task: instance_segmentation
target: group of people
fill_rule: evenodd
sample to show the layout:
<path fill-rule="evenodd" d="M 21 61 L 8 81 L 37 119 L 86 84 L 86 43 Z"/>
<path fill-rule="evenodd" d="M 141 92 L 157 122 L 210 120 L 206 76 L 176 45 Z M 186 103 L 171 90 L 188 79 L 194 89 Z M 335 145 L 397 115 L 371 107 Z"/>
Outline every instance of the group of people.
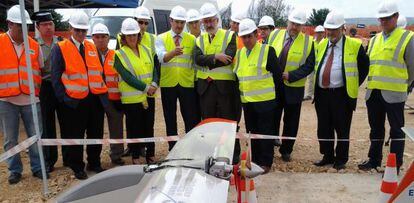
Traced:
<path fill-rule="evenodd" d="M 99 139 L 103 138 L 104 115 L 107 115 L 110 138 L 116 139 L 123 138 L 123 119 L 125 114 L 127 138 L 154 137 L 155 98 L 160 91 L 167 136 L 177 135 L 177 99 L 187 133 L 203 119 L 222 118 L 239 122 L 243 110 L 247 132 L 270 135 L 279 135 L 289 139 L 277 140 L 252 140 L 252 160 L 268 173 L 273 163 L 274 147 L 278 146 L 283 161 L 290 162 L 298 130 L 302 103 L 307 78 L 312 78 L 313 97 L 318 120 L 317 131 L 322 159 L 314 163 L 317 167 L 331 165 L 338 170 L 344 169 L 348 160 L 352 114 L 355 109 L 360 85 L 367 79 L 366 101 L 369 119 L 371 144 L 368 155 L 369 159 L 357 166 L 364 171 L 381 166 L 385 130 L 385 116 L 390 124 L 391 151 L 397 154 L 397 170 L 403 164 L 404 140 L 405 136 L 401 129 L 404 125 L 404 104 L 414 78 L 414 33 L 396 26 L 399 13 L 396 3 L 385 1 L 380 6 L 377 16 L 383 31 L 372 38 L 366 50 L 359 39 L 346 36 L 344 15 L 337 11 L 330 12 L 326 18 L 324 25 L 317 27 L 315 39 L 302 31 L 307 19 L 305 10 L 295 9 L 288 15 L 287 29 L 275 29 L 273 18 L 264 15 L 257 26 L 253 20 L 233 15 L 230 24 L 231 30 L 220 29 L 218 9 L 212 3 L 205 3 L 199 11 L 192 9 L 187 12 L 182 6 L 172 8 L 169 18 L 171 30 L 156 36 L 145 31 L 151 19 L 149 10 L 144 7 L 137 7 L 134 18 L 126 18 L 122 23 L 121 31 L 117 36 L 117 50 L 108 50 L 110 35 L 107 27 L 100 23 L 94 25 L 91 32 L 93 43 L 85 39 L 89 26 L 88 16 L 82 12 L 76 12 L 69 19 L 71 35 L 67 40 L 54 36 L 54 27 L 51 14 L 47 12 L 36 12 L 32 18 L 41 35 L 35 40 L 29 37 L 29 43 L 36 97 L 40 104 L 43 132 L 42 138 L 56 138 L 55 112 L 56 111 L 62 138 Z M 23 47 L 19 6 L 13 6 L 7 13 L 8 32 L 0 35 L 0 65 L 0 112 L 4 133 L 6 151 L 18 143 L 18 119 L 22 116 L 28 137 L 35 135 L 30 105 L 27 69 Z M 88 145 L 86 149 L 87 163 L 85 167 L 83 146 L 62 146 L 63 164 L 72 169 L 77 179 L 87 179 L 86 169 L 98 173 L 104 170 L 100 163 L 101 145 Z M 155 147 L 154 143 L 128 145 L 133 164 L 142 163 L 141 158 L 148 164 L 154 163 Z M 21 158 L 17 155 L 8 160 L 10 173 L 9 184 L 20 182 L 22 170 Z M 57 159 L 57 146 L 44 147 L 47 171 L 52 172 Z M 112 144 L 110 155 L 113 165 L 123 165 L 122 155 L 124 151 L 123 144 Z M 29 148 L 33 176 L 41 178 L 39 157 L 35 146 Z M 234 163 L 238 162 L 240 147 L 236 141 Z M 169 142 L 169 150 L 173 147 L 175 143 Z M 31 22 L 26 11 L 26 22 Z M 279 134 L 282 115 L 283 127 Z M 189 32 L 184 31 L 186 25 Z"/>

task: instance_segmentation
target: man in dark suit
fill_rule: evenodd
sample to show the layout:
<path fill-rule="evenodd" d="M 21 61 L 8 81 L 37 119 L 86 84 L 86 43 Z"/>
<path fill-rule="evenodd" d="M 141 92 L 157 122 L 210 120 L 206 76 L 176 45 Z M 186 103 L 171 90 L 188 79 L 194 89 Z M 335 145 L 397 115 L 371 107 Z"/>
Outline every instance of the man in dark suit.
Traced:
<path fill-rule="evenodd" d="M 324 26 L 326 28 L 327 38 L 322 40 L 319 44 L 316 58 L 317 64 L 315 70 L 315 108 L 317 113 L 318 123 L 318 129 L 317 134 L 319 139 L 335 139 L 335 131 L 339 140 L 336 144 L 336 150 L 334 141 L 320 140 L 320 153 L 324 155 L 321 160 L 314 163 L 317 166 L 323 166 L 333 164 L 333 168 L 339 170 L 344 169 L 348 160 L 349 150 L 349 136 L 353 112 L 356 107 L 356 103 L 358 95 L 358 89 L 365 79 L 367 75 L 369 66 L 369 59 L 364 50 L 361 40 L 345 36 L 344 24 L 345 22 L 343 14 L 338 12 L 332 11 L 327 16 Z"/>
<path fill-rule="evenodd" d="M 305 11 L 296 9 L 290 14 L 287 29 L 275 30 L 269 35 L 269 45 L 275 48 L 276 53 L 279 59 L 283 74 L 284 81 L 276 92 L 280 94 L 276 97 L 278 101 L 277 116 L 277 132 L 279 132 L 280 122 L 283 111 L 284 113 L 284 123 L 282 136 L 287 137 L 296 137 L 298 131 L 300 116 L 301 104 L 304 94 L 304 89 L 306 78 L 314 69 L 315 59 L 313 40 L 311 36 L 305 35 L 302 31 L 303 26 L 306 22 L 306 15 Z M 294 140 L 284 139 L 279 150 L 282 156 L 282 160 L 286 162 L 292 161 L 290 155 L 293 150 Z"/>

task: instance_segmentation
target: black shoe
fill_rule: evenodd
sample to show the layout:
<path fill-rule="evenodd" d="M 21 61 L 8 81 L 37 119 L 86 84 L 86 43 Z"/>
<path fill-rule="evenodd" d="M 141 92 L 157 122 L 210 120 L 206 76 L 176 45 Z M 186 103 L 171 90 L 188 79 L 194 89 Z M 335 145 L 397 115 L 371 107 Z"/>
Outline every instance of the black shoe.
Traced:
<path fill-rule="evenodd" d="M 146 164 L 149 165 L 155 163 L 155 157 L 153 156 L 151 157 L 146 157 Z"/>
<path fill-rule="evenodd" d="M 46 168 L 46 172 L 49 173 L 53 172 L 55 168 L 53 167 L 55 166 L 47 166 Z"/>
<path fill-rule="evenodd" d="M 74 172 L 74 174 L 76 178 L 76 179 L 80 180 L 84 180 L 88 178 L 88 176 L 85 171 L 77 171 L 79 172 Z"/>
<path fill-rule="evenodd" d="M 319 167 L 328 165 L 333 164 L 334 164 L 334 160 L 333 159 L 323 158 L 322 160 L 315 162 L 314 161 L 314 165 Z"/>
<path fill-rule="evenodd" d="M 290 162 L 291 160 L 291 155 L 289 154 L 282 154 L 281 156 L 283 161 L 286 162 Z"/>
<path fill-rule="evenodd" d="M 333 166 L 334 169 L 338 170 L 338 171 L 346 168 L 346 165 L 342 163 L 335 163 Z"/>
<path fill-rule="evenodd" d="M 38 171 L 32 174 L 32 176 L 40 179 L 43 179 L 42 173 L 41 169 L 40 171 Z M 49 179 L 50 177 L 49 173 L 47 172 L 46 174 L 46 178 Z"/>
<path fill-rule="evenodd" d="M 282 144 L 280 139 L 275 139 L 274 142 L 274 146 L 278 147 L 282 146 L 280 145 Z"/>
<path fill-rule="evenodd" d="M 368 171 L 372 169 L 375 169 L 381 165 L 374 163 L 370 160 L 367 160 L 362 163 L 358 165 L 358 168 L 361 170 Z"/>
<path fill-rule="evenodd" d="M 16 183 L 20 182 L 21 178 L 22 177 L 20 173 L 13 173 L 8 177 L 8 181 L 10 185 L 14 184 L 18 184 Z"/>
<path fill-rule="evenodd" d="M 100 166 L 93 167 L 88 165 L 87 168 L 88 171 L 92 171 L 96 173 L 99 173 L 105 171 L 105 169 Z"/>
<path fill-rule="evenodd" d="M 116 159 L 111 161 L 112 163 L 112 164 L 120 166 L 123 166 L 125 164 L 124 159 L 123 161 L 120 157 L 119 159 Z"/>

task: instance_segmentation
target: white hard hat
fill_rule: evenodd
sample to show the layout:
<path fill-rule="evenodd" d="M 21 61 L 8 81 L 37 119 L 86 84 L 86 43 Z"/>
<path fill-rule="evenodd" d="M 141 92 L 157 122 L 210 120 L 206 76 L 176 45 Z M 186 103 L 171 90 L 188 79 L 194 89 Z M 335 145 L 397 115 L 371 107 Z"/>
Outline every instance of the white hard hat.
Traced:
<path fill-rule="evenodd" d="M 145 19 L 149 20 L 151 19 L 149 10 L 145 7 L 143 6 L 139 6 L 141 7 L 137 7 L 135 11 L 135 17 L 138 19 Z"/>
<path fill-rule="evenodd" d="M 401 28 L 405 29 L 407 25 L 407 21 L 406 17 L 400 14 L 397 22 L 397 26 Z"/>
<path fill-rule="evenodd" d="M 245 17 L 240 14 L 234 14 L 232 15 L 231 16 L 231 21 L 238 23 L 240 23 Z"/>
<path fill-rule="evenodd" d="M 201 19 L 201 15 L 200 14 L 197 10 L 193 9 L 191 9 L 187 11 L 187 18 L 186 22 L 190 22 L 197 21 Z"/>
<path fill-rule="evenodd" d="M 260 19 L 258 27 L 267 26 L 271 26 L 275 27 L 274 21 L 272 17 L 268 16 L 264 16 Z"/>
<path fill-rule="evenodd" d="M 18 5 L 13 5 L 7 12 L 7 16 L 6 20 L 11 22 L 13 23 L 22 24 L 22 21 L 20 11 L 20 6 Z M 28 24 L 32 24 L 32 21 L 31 21 L 28 13 L 25 9 L 25 13 L 26 23 Z"/>
<path fill-rule="evenodd" d="M 345 24 L 345 21 L 343 13 L 336 11 L 331 11 L 327 16 L 324 23 L 324 28 L 329 29 L 337 29 L 341 27 L 341 26 Z"/>
<path fill-rule="evenodd" d="M 173 19 L 182 21 L 186 21 L 187 16 L 186 11 L 183 7 L 179 6 L 175 6 L 171 11 L 171 12 L 169 17 Z"/>
<path fill-rule="evenodd" d="M 89 18 L 87 14 L 85 12 L 81 11 L 77 11 L 70 16 L 69 23 L 73 28 L 87 30 L 89 29 Z"/>
<path fill-rule="evenodd" d="M 200 12 L 202 16 L 202 18 L 207 18 L 216 16 L 218 13 L 218 11 L 216 7 L 211 3 L 205 3 L 201 6 L 200 11 Z"/>
<path fill-rule="evenodd" d="M 315 29 L 314 31 L 317 32 L 325 32 L 325 30 L 323 26 L 322 25 L 318 25 Z"/>
<path fill-rule="evenodd" d="M 396 2 L 391 0 L 384 0 L 380 5 L 378 9 L 377 16 L 377 18 L 382 18 L 391 16 L 396 13 L 400 11 L 399 10 Z"/>
<path fill-rule="evenodd" d="M 92 35 L 97 34 L 105 34 L 109 35 L 110 34 L 108 29 L 107 26 L 101 23 L 96 23 L 98 24 L 95 24 L 92 30 L 92 34 L 91 32 Z"/>
<path fill-rule="evenodd" d="M 289 21 L 294 23 L 301 24 L 301 25 L 305 24 L 307 20 L 306 15 L 306 14 L 305 10 L 301 9 L 297 9 L 293 10 L 290 14 L 288 18 Z"/>
<path fill-rule="evenodd" d="M 257 30 L 257 28 L 255 22 L 252 20 L 247 18 L 242 20 L 241 21 L 239 25 L 239 29 L 238 36 L 242 36 L 247 35 Z"/>
<path fill-rule="evenodd" d="M 137 21 L 131 18 L 127 18 L 122 22 L 121 33 L 125 35 L 138 34 L 140 32 L 140 28 Z"/>

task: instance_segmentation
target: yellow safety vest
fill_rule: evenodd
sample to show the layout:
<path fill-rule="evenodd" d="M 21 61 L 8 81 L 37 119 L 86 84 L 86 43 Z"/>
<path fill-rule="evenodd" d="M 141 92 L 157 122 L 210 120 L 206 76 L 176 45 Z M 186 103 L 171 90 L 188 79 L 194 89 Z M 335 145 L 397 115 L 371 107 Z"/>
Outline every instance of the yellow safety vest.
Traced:
<path fill-rule="evenodd" d="M 204 55 L 207 55 L 220 53 L 224 53 L 227 47 L 231 40 L 234 33 L 228 30 L 219 29 L 216 34 L 213 40 L 209 43 L 209 34 L 205 33 L 199 37 L 198 37 L 196 42 L 197 46 L 201 49 Z M 235 80 L 235 75 L 232 70 L 232 64 L 226 66 L 220 67 L 210 70 L 206 67 L 204 67 L 200 70 L 197 71 L 197 77 L 201 79 L 206 79 L 209 77 L 215 80 Z"/>
<path fill-rule="evenodd" d="M 269 49 L 269 45 L 257 43 L 256 44 L 251 51 L 248 57 L 247 54 L 247 49 L 244 47 L 236 52 L 236 56 L 235 67 L 234 72 L 236 73 L 239 83 L 239 87 L 241 99 L 242 103 L 268 101 L 276 98 L 275 90 L 275 86 L 272 75 L 266 68 Z"/>
<path fill-rule="evenodd" d="M 195 37 L 189 33 L 183 32 L 182 35 L 183 37 L 180 45 L 183 49 L 183 54 L 179 56 L 176 56 L 167 63 L 163 63 L 161 66 L 160 87 L 174 87 L 178 85 L 189 88 L 194 87 L 195 70 L 193 66 L 193 61 L 192 56 L 195 45 Z M 166 51 L 169 52 L 176 48 L 174 40 L 172 37 L 171 30 L 160 35 L 165 47 Z"/>
<path fill-rule="evenodd" d="M 293 71 L 297 69 L 301 66 L 306 63 L 306 59 L 310 54 L 312 46 L 313 37 L 300 33 L 296 38 L 290 48 L 287 58 L 285 70 L 287 72 Z M 286 30 L 275 30 L 270 33 L 269 38 L 269 44 L 275 49 L 277 57 L 280 57 L 280 55 L 284 46 L 285 40 Z M 292 87 L 304 87 L 306 82 L 306 77 L 295 82 L 289 83 L 288 81 L 284 80 L 285 85 Z"/>
<path fill-rule="evenodd" d="M 152 54 L 156 54 L 155 41 L 155 35 L 147 32 L 145 32 L 141 39 L 141 40 L 140 44 L 145 46 L 151 49 Z M 124 46 L 121 43 L 121 34 L 120 32 L 117 36 L 117 41 L 119 45 L 119 47 L 120 47 Z"/>
<path fill-rule="evenodd" d="M 410 40 L 414 36 L 412 32 L 397 27 L 385 41 L 382 33 L 379 33 L 370 40 L 370 45 L 368 50 L 368 54 L 370 59 L 367 88 L 372 89 L 386 90 L 398 92 L 406 92 L 408 88 L 408 74 L 407 67 L 404 60 L 404 55 L 406 47 Z"/>
<path fill-rule="evenodd" d="M 345 44 L 343 56 L 343 60 L 345 71 L 345 80 L 347 93 L 350 98 L 356 99 L 358 95 L 359 81 L 359 74 L 357 66 L 357 62 L 358 54 L 360 48 L 362 44 L 361 40 L 343 36 L 345 37 Z M 326 38 L 319 42 L 316 58 L 315 69 L 314 82 L 314 86 L 319 84 L 316 84 L 316 77 L 319 77 L 319 71 L 323 63 L 322 59 L 326 53 L 328 46 L 329 42 L 330 41 Z"/>
<path fill-rule="evenodd" d="M 151 84 L 153 75 L 154 65 L 152 54 L 149 48 L 141 45 L 137 45 L 140 51 L 140 57 L 136 56 L 134 52 L 128 46 L 124 46 L 120 49 L 116 51 L 116 54 L 120 60 L 123 66 L 133 75 L 139 80 L 143 81 L 147 85 Z M 130 86 L 120 77 L 119 86 L 119 90 L 121 93 L 121 103 L 125 104 L 141 103 L 147 100 L 147 94 L 134 88 Z"/>

